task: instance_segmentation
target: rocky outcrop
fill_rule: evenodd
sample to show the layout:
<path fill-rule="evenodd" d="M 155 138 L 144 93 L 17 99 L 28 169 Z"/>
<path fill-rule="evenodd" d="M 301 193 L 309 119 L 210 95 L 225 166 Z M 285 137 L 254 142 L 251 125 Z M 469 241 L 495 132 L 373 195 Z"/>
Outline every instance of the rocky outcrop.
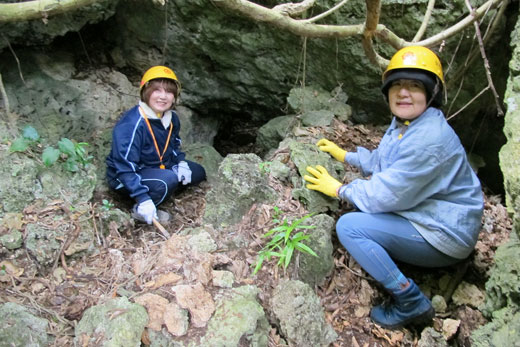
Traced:
<path fill-rule="evenodd" d="M 520 251 L 520 167 L 519 163 L 520 153 L 520 140 L 518 136 L 520 130 L 520 22 L 517 22 L 515 30 L 512 35 L 511 42 L 513 49 L 513 56 L 509 64 L 510 72 L 505 100 L 508 106 L 505 118 L 504 132 L 507 138 L 507 142 L 500 151 L 500 166 L 504 176 L 504 182 L 506 194 L 506 206 L 513 220 L 513 230 L 510 242 L 498 248 L 495 257 L 495 265 L 486 284 L 486 312 L 491 321 L 473 334 L 473 342 L 475 346 L 497 346 L 514 344 L 520 337 L 520 316 L 519 312 L 520 304 L 519 296 L 520 290 L 520 264 L 518 260 L 518 255 Z"/>
<path fill-rule="evenodd" d="M 8 302 L 0 305 L 0 319 L 3 323 L 0 327 L 0 341 L 3 341 L 2 344 L 20 346 L 47 346 L 49 342 L 47 331 L 49 323 L 47 320 L 37 316 L 36 313 L 21 305 L 14 303 Z"/>

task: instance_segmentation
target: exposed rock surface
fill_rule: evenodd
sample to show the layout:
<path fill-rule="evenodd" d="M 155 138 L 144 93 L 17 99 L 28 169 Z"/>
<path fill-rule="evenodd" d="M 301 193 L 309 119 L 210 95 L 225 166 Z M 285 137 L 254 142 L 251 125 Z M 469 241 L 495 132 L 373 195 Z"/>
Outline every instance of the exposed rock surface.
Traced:
<path fill-rule="evenodd" d="M 505 98 L 508 108 L 505 118 L 504 132 L 507 138 L 507 142 L 500 151 L 500 166 L 504 175 L 506 194 L 506 203 L 508 211 L 512 217 L 514 234 L 513 232 L 510 242 L 497 248 L 495 265 L 491 271 L 490 278 L 486 285 L 486 314 L 492 321 L 474 333 L 472 340 L 475 346 L 504 345 L 515 345 L 519 339 L 520 323 L 520 317 L 519 313 L 520 303 L 518 295 L 520 291 L 520 263 L 517 258 L 520 251 L 520 166 L 518 160 L 520 156 L 520 141 L 518 137 L 520 133 L 520 41 L 520 24 L 516 23 L 516 28 L 512 35 L 511 44 L 513 48 L 513 57 L 509 64 L 510 73 Z"/>
<path fill-rule="evenodd" d="M 47 333 L 48 321 L 38 316 L 25 307 L 14 303 L 8 302 L 0 305 L 0 321 L 4 322 L 0 326 L 0 344 L 4 346 L 12 346 L 10 345 L 32 347 L 45 346 L 50 342 Z"/>

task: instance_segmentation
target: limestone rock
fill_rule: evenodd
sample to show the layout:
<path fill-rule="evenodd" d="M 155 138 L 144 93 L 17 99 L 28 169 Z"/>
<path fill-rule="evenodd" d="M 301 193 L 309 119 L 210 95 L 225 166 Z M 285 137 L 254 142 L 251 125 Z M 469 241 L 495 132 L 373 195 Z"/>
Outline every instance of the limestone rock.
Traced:
<path fill-rule="evenodd" d="M 119 298 L 111 299 L 106 302 L 91 307 L 85 311 L 81 319 L 75 329 L 75 344 L 81 346 L 86 345 L 99 344 L 109 346 L 116 346 L 139 347 L 141 344 L 141 336 L 148 320 L 148 316 L 144 307 L 140 305 L 129 302 L 125 296 Z"/>
<path fill-rule="evenodd" d="M 47 346 L 50 341 L 47 334 L 48 321 L 33 314 L 30 310 L 23 306 L 13 303 L 8 302 L 0 305 L 0 320 L 3 324 L 0 324 L 0 345 L 5 346 L 25 346 L 30 347 Z"/>

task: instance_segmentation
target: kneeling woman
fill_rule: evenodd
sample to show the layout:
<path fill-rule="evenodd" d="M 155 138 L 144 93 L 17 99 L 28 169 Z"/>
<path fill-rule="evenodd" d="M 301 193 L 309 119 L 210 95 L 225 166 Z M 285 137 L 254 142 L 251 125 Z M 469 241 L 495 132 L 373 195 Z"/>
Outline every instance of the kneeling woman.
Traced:
<path fill-rule="evenodd" d="M 393 119 L 377 149 L 372 151 L 359 147 L 356 152 L 348 153 L 329 140 L 321 139 L 317 144 L 320 150 L 327 152 L 338 160 L 359 168 L 368 179 L 358 179 L 344 185 L 329 175 L 322 166 L 306 168 L 311 175 L 303 176 L 309 183 L 308 188 L 351 202 L 360 211 L 344 214 L 337 223 L 336 230 L 340 242 L 364 269 L 392 294 L 395 302 L 391 305 L 374 307 L 371 312 L 371 319 L 383 327 L 396 328 L 409 324 L 431 321 L 434 315 L 432 304 L 413 281 L 405 276 L 396 265 L 394 260 L 425 267 L 440 267 L 454 264 L 466 258 L 473 250 L 480 230 L 483 207 L 483 196 L 480 183 L 469 164 L 459 138 L 447 122 L 440 108 L 443 99 L 444 83 L 441 64 L 437 56 L 430 50 L 424 47 L 415 46 L 401 49 L 392 58 L 383 76 L 382 92 L 389 104 Z"/>
<path fill-rule="evenodd" d="M 136 219 L 152 224 L 153 219 L 168 220 L 168 213 L 160 211 L 159 215 L 156 207 L 163 202 L 182 185 L 197 184 L 207 178 L 204 168 L 197 163 L 185 159 L 185 154 L 181 149 L 181 140 L 179 136 L 180 126 L 179 118 L 173 109 L 180 93 L 180 84 L 174 72 L 166 66 L 154 66 L 145 72 L 142 78 L 140 86 L 140 95 L 141 101 L 136 106 L 125 112 L 113 129 L 112 148 L 107 160 L 107 176 L 109 187 L 131 198 L 135 201 L 132 214 Z"/>

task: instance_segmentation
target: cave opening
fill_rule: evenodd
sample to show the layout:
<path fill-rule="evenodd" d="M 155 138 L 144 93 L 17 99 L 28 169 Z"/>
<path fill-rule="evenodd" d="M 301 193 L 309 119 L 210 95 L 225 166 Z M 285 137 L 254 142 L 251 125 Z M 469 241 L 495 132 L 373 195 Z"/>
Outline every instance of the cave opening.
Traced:
<path fill-rule="evenodd" d="M 218 130 L 213 142 L 213 147 L 223 156 L 229 154 L 252 153 L 259 155 L 261 154 L 256 144 L 256 139 L 258 132 L 258 130 L 266 121 L 255 120 L 251 119 L 249 115 L 236 113 L 229 115 L 224 119 L 220 120 Z"/>

